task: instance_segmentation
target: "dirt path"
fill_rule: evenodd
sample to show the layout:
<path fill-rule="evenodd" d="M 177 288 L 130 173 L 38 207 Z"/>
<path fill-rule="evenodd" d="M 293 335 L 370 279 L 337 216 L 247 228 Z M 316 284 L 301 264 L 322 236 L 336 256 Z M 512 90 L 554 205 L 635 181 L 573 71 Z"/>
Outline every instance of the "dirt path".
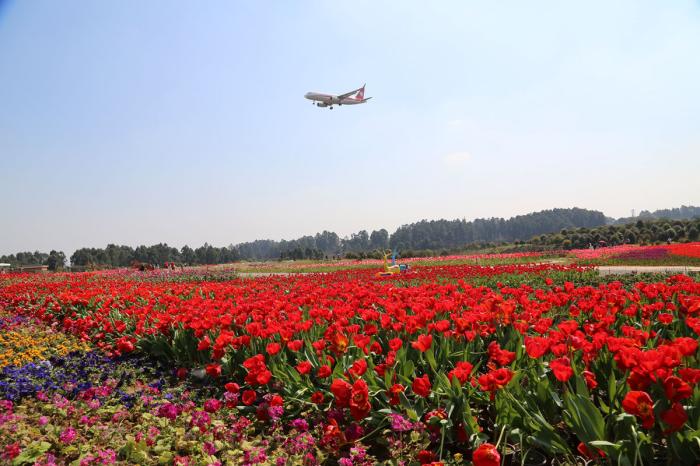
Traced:
<path fill-rule="evenodd" d="M 597 269 L 601 275 L 623 274 L 646 273 L 677 273 L 700 272 L 700 266 L 636 266 L 631 265 L 627 266 L 598 266 Z"/>
<path fill-rule="evenodd" d="M 308 273 L 302 272 L 238 272 L 237 276 L 241 278 L 250 278 L 267 277 L 280 276 L 301 275 L 305 275 Z"/>

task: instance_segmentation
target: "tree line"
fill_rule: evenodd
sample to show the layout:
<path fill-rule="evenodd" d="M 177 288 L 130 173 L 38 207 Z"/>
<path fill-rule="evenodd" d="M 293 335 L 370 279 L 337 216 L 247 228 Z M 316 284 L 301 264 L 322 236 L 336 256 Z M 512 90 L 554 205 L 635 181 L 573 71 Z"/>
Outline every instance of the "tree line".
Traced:
<path fill-rule="evenodd" d="M 678 220 L 691 219 L 700 217 L 700 207 L 683 205 L 679 208 L 661 209 L 651 212 L 647 210 L 642 210 L 637 217 L 628 217 L 617 219 L 612 223 L 619 224 L 625 224 L 634 222 L 639 219 L 645 220 L 660 219 Z"/>
<path fill-rule="evenodd" d="M 110 244 L 105 248 L 82 248 L 75 251 L 71 256 L 71 265 L 80 266 L 88 266 L 95 265 L 100 266 L 123 267 L 129 266 L 135 263 L 141 263 L 162 265 L 168 262 L 193 265 L 200 264 L 215 264 L 235 262 L 241 258 L 236 248 L 232 245 L 225 247 L 215 247 L 206 243 L 202 246 L 194 249 L 186 245 L 179 249 L 169 246 L 165 243 L 160 243 L 155 245 L 133 248 L 129 246 Z"/>
<path fill-rule="evenodd" d="M 133 248 L 129 246 L 110 244 L 103 248 L 80 248 L 69 257 L 73 266 L 125 267 L 137 262 L 162 265 L 167 262 L 195 265 L 228 263 L 240 260 L 283 260 L 380 257 L 383 250 L 396 247 L 404 257 L 411 255 L 433 255 L 508 243 L 521 248 L 526 243 L 534 247 L 580 248 L 603 241 L 611 244 L 693 239 L 697 236 L 697 226 L 691 222 L 646 220 L 659 215 L 679 216 L 700 214 L 700 208 L 683 206 L 679 209 L 667 209 L 650 213 L 643 210 L 644 215 L 620 225 L 613 219 L 606 218 L 602 212 L 578 208 L 546 210 L 505 219 L 501 218 L 467 220 L 425 220 L 401 226 L 392 235 L 385 229 L 370 231 L 362 230 L 347 237 L 341 237 L 334 232 L 326 231 L 292 240 L 259 240 L 221 247 L 206 244 L 195 249 L 185 246 L 179 249 L 163 243 Z M 51 251 L 51 254 L 26 252 L 0 257 L 0 262 L 8 262 L 14 265 L 51 265 L 52 270 L 61 266 L 66 261 L 63 252 Z"/>
<path fill-rule="evenodd" d="M 564 229 L 558 233 L 536 236 L 530 240 L 529 244 L 537 246 L 546 246 L 556 249 L 578 249 L 601 245 L 601 241 L 607 246 L 625 244 L 652 244 L 670 241 L 677 242 L 698 241 L 700 237 L 700 218 L 688 220 L 645 220 L 641 218 L 634 222 L 620 225 L 609 225 L 591 228 Z"/>
<path fill-rule="evenodd" d="M 51 250 L 49 254 L 37 251 L 33 252 L 19 252 L 15 254 L 5 255 L 0 256 L 0 263 L 8 263 L 14 266 L 33 266 L 46 265 L 51 271 L 59 270 L 64 267 L 66 260 L 65 254 L 61 251 Z"/>

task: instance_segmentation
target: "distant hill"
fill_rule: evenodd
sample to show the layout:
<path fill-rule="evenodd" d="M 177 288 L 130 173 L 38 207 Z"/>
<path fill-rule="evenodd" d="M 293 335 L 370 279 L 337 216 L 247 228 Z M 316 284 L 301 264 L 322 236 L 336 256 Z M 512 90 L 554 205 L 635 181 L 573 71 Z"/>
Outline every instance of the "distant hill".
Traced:
<path fill-rule="evenodd" d="M 365 253 L 389 247 L 404 251 L 431 250 L 436 252 L 464 247 L 474 243 L 510 242 L 518 240 L 526 240 L 534 236 L 558 231 L 568 228 L 604 226 L 606 220 L 603 212 L 577 208 L 558 208 L 518 216 L 507 219 L 500 218 L 480 219 L 469 221 L 464 219 L 446 220 L 425 220 L 401 226 L 391 235 L 384 229 L 368 232 L 364 230 L 342 239 L 335 233 L 325 231 L 314 236 L 306 236 L 295 240 L 285 241 L 260 240 L 241 244 L 236 246 L 241 257 L 253 259 L 300 258 L 314 258 L 320 255 L 348 254 L 353 255 Z"/>
<path fill-rule="evenodd" d="M 472 221 L 460 220 L 443 220 L 423 221 L 399 227 L 390 237 L 390 246 L 402 249 L 422 250 L 429 249 L 434 250 L 459 248 L 472 243 L 509 242 L 529 239 L 535 236 L 548 233 L 558 232 L 564 229 L 583 227 L 590 228 L 605 225 L 606 219 L 602 212 L 577 208 L 557 208 L 513 217 L 507 220 L 502 218 L 478 219 Z"/>

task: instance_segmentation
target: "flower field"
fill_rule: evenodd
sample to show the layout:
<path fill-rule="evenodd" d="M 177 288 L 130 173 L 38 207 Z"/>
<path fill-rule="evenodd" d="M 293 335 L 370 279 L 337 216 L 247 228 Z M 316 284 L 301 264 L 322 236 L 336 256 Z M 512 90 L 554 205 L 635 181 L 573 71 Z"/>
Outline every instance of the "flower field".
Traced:
<path fill-rule="evenodd" d="M 655 264 L 663 259 L 668 258 L 677 260 L 681 258 L 700 259 L 700 242 L 691 243 L 643 246 L 637 245 L 624 245 L 591 249 L 579 249 L 570 251 L 570 255 L 577 259 L 597 261 L 596 260 L 614 259 L 623 261 L 626 260 L 634 260 L 649 261 L 650 264 Z"/>
<path fill-rule="evenodd" d="M 521 464 L 700 464 L 700 282 L 683 275 L 647 280 L 604 281 L 589 266 L 525 263 L 480 266 L 447 262 L 412 267 L 410 273 L 377 279 L 376 268 L 239 279 L 223 271 L 212 274 L 125 271 L 42 275 L 8 275 L 0 279 L 0 305 L 6 314 L 0 321 L 0 454 L 6 464 L 191 464 L 316 464 L 365 465 L 472 464 L 482 466 Z"/>

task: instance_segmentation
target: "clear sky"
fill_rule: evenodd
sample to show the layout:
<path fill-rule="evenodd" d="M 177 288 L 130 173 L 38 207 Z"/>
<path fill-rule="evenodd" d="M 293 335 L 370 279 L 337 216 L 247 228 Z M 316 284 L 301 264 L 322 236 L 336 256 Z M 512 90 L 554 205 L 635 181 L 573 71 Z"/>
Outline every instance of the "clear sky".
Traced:
<path fill-rule="evenodd" d="M 291 238 L 328 229 L 343 235 L 362 229 L 390 229 L 419 219 L 505 217 L 553 207 L 581 207 L 601 210 L 610 216 L 628 216 L 631 209 L 653 209 L 700 203 L 700 1 L 461 1 L 233 1 L 0 1 L 0 253 L 58 248 L 69 254 L 77 247 L 117 244 L 225 245 L 261 238 Z M 366 84 L 371 101 L 364 105 L 329 109 L 315 108 L 303 96 L 306 91 L 341 93 Z"/>

